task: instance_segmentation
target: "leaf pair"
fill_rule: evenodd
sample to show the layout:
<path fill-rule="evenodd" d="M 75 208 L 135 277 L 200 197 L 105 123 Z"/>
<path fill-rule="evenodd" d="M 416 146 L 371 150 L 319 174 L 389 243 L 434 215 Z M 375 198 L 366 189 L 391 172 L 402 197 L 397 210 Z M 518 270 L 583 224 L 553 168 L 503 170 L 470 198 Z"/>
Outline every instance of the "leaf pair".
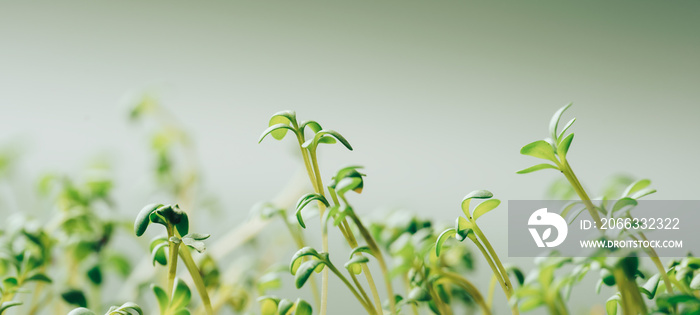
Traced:
<path fill-rule="evenodd" d="M 144 234 L 150 223 L 156 223 L 166 226 L 169 230 L 174 227 L 180 235 L 187 235 L 189 231 L 189 222 L 187 214 L 180 209 L 178 205 L 172 205 L 152 204 L 144 207 L 139 213 L 134 223 L 134 233 L 139 237 Z"/>
<path fill-rule="evenodd" d="M 171 297 L 168 297 L 167 293 L 160 287 L 156 285 L 151 285 L 151 288 L 155 295 L 158 303 L 161 315 L 167 314 L 180 315 L 190 315 L 190 311 L 186 308 L 189 304 L 191 299 L 191 292 L 189 288 L 182 279 L 176 278 L 176 284 Z"/>
<path fill-rule="evenodd" d="M 304 142 L 302 147 L 315 151 L 318 145 L 322 143 L 333 144 L 337 141 L 341 142 L 348 150 L 353 150 L 348 141 L 339 133 L 335 131 L 322 129 L 321 125 L 314 121 L 305 121 L 298 125 L 295 111 L 281 111 L 273 115 L 268 123 L 269 127 L 260 135 L 258 143 L 262 142 L 270 134 L 275 140 L 282 140 L 290 130 L 300 139 L 304 139 L 305 128 L 308 127 L 314 132 L 314 137 Z"/>
<path fill-rule="evenodd" d="M 440 234 L 436 242 L 435 251 L 436 255 L 439 256 L 443 245 L 446 240 L 454 236 L 457 240 L 462 241 L 468 237 L 475 238 L 472 228 L 478 218 L 496 208 L 500 204 L 500 200 L 496 199 L 489 199 L 493 197 L 493 195 L 490 191 L 484 190 L 475 190 L 466 195 L 463 199 L 461 204 L 461 208 L 466 217 L 457 217 L 455 224 L 455 228 L 451 228 L 446 230 Z M 473 212 L 470 211 L 470 204 L 473 199 L 487 199 L 476 206 Z"/>
<path fill-rule="evenodd" d="M 298 299 L 294 302 L 287 299 L 282 299 L 272 296 L 261 296 L 258 300 L 261 305 L 261 315 L 311 315 L 313 312 L 311 305 L 303 299 Z"/>
<path fill-rule="evenodd" d="M 295 275 L 295 284 L 297 288 L 301 288 L 309 278 L 313 271 L 319 272 L 322 271 L 325 266 L 328 262 L 328 253 L 319 253 L 314 249 L 310 247 L 304 247 L 295 253 L 292 258 L 290 264 L 290 271 L 292 275 Z M 313 257 L 304 263 L 302 258 L 308 256 Z"/>
<path fill-rule="evenodd" d="M 539 140 L 528 144 L 521 148 L 520 154 L 527 155 L 550 161 L 554 165 L 547 163 L 540 164 L 518 171 L 517 174 L 524 174 L 546 169 L 555 169 L 560 170 L 560 161 L 564 161 L 574 137 L 573 133 L 565 136 L 566 131 L 570 128 L 575 121 L 575 118 L 569 121 L 561 131 L 557 132 L 559 122 L 562 115 L 572 104 L 572 102 L 559 109 L 553 116 L 550 121 L 549 130 L 550 137 L 544 140 Z"/>

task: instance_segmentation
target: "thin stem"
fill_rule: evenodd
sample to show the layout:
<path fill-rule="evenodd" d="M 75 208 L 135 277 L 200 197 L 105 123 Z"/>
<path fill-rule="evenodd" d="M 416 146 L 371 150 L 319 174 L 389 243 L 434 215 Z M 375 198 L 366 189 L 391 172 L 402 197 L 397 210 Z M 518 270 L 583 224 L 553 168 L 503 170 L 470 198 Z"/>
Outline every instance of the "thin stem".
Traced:
<path fill-rule="evenodd" d="M 291 235 L 297 245 L 298 249 L 304 248 L 306 245 L 302 234 L 297 232 L 287 219 L 285 214 L 283 218 L 284 223 Z M 310 282 L 312 294 L 315 302 L 318 307 L 320 304 L 320 296 L 317 283 L 314 278 L 313 273 L 308 280 Z M 303 260 L 306 261 L 306 259 Z"/>
<path fill-rule="evenodd" d="M 408 275 L 407 273 L 403 273 L 403 280 L 405 288 L 406 293 L 407 295 L 410 291 L 410 280 L 408 279 Z M 418 315 L 418 309 L 415 303 L 410 303 L 412 307 L 412 311 L 414 315 Z"/>
<path fill-rule="evenodd" d="M 491 279 L 489 286 L 488 296 L 487 301 L 487 305 L 489 309 L 491 309 L 493 304 L 493 300 L 495 291 L 495 287 L 497 282 L 497 278 L 495 274 L 494 274 Z"/>
<path fill-rule="evenodd" d="M 455 273 L 451 272 L 443 271 L 439 271 L 438 273 L 450 282 L 459 286 L 469 293 L 469 294 L 473 299 L 479 306 L 484 314 L 491 314 L 490 308 L 486 303 L 483 298 L 483 297 L 476 287 L 471 282 Z"/>
<path fill-rule="evenodd" d="M 213 315 L 214 313 L 212 308 L 210 299 L 207 292 L 205 284 L 188 247 L 186 246 L 181 246 L 179 252 L 181 258 L 194 282 L 196 288 L 198 292 L 204 306 L 207 315 Z"/>
<path fill-rule="evenodd" d="M 371 305 L 372 305 L 372 303 L 365 291 L 357 279 L 357 278 L 354 273 L 350 272 L 350 277 L 352 278 L 353 282 L 357 288 L 359 292 L 366 304 Z"/>
<path fill-rule="evenodd" d="M 374 239 L 369 232 L 364 226 L 361 221 L 352 210 L 349 216 L 350 216 L 358 228 L 358 229 L 376 258 L 382 272 L 387 290 L 387 293 L 390 304 L 390 309 L 392 314 L 396 313 L 395 307 L 395 303 L 393 290 L 391 280 L 386 263 L 384 259 L 381 251 L 376 243 Z"/>
<path fill-rule="evenodd" d="M 350 290 L 357 299 L 363 306 L 369 314 L 376 314 L 376 312 L 370 305 L 366 303 L 352 285 L 342 273 L 332 264 L 328 261 L 326 261 L 327 268 L 323 269 L 328 269 L 332 271 Z"/>
<path fill-rule="evenodd" d="M 596 223 L 597 228 L 602 230 L 602 223 L 596 207 L 594 206 L 585 190 L 574 173 L 566 159 L 562 159 L 562 171 L 580 198 L 584 203 L 588 209 Z M 669 277 L 666 273 L 665 269 L 656 252 L 653 248 L 645 248 L 654 264 L 661 275 L 668 293 L 672 293 L 673 291 Z M 646 241 L 646 236 L 640 231 L 640 236 Z"/>
<path fill-rule="evenodd" d="M 169 250 L 167 290 L 168 296 L 172 296 L 177 269 L 177 260 L 178 250 L 180 243 L 178 242 L 174 242 L 172 239 L 174 235 L 174 230 L 172 226 L 168 226 L 167 229 Z"/>
<path fill-rule="evenodd" d="M 322 196 L 325 196 L 322 183 L 315 149 L 311 150 L 308 150 L 311 158 L 313 170 L 313 176 L 316 180 L 316 192 Z M 322 276 L 322 289 L 321 304 L 320 315 L 325 315 L 327 311 L 327 306 L 329 278 L 328 269 L 323 269 Z M 327 253 L 328 251 L 328 240 L 327 229 L 322 227 L 322 250 Z M 323 219 L 325 210 L 325 206 L 322 202 L 318 201 L 318 204 L 320 215 L 321 224 L 323 225 Z"/>
<path fill-rule="evenodd" d="M 486 260 L 492 270 L 494 276 L 502 288 L 507 298 L 509 298 L 509 293 L 502 276 L 492 260 L 488 253 L 478 240 L 472 238 L 472 240 L 480 251 L 482 255 Z"/>
<path fill-rule="evenodd" d="M 513 292 L 513 288 L 507 272 L 501 262 L 498 256 L 488 240 L 476 223 L 475 221 L 472 221 L 473 229 L 475 233 L 484 244 L 484 245 L 489 252 L 499 270 L 501 275 L 508 290 L 508 300 Z"/>

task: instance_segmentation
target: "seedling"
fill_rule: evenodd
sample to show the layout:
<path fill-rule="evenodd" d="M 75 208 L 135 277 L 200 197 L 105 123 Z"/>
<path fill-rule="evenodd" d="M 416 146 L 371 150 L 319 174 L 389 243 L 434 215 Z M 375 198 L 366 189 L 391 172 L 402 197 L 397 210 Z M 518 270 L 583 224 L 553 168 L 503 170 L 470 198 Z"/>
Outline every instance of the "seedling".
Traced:
<path fill-rule="evenodd" d="M 204 281 L 189 251 L 189 246 L 200 252 L 205 250 L 203 241 L 210 236 L 196 233 L 189 234 L 189 220 L 187 214 L 176 205 L 153 204 L 145 206 L 139 213 L 134 223 L 134 231 L 137 236 L 143 236 L 150 223 L 162 224 L 166 229 L 167 235 L 168 253 L 169 257 L 166 261 L 162 252 L 162 240 L 156 239 L 156 246 L 151 245 L 153 261 L 161 263 L 167 262 L 168 268 L 167 292 L 157 287 L 153 287 L 161 307 L 161 314 L 175 314 L 180 315 L 180 308 L 184 308 L 187 304 L 178 303 L 176 309 L 172 305 L 164 307 L 164 297 L 173 296 L 173 301 L 179 301 L 179 297 L 189 296 L 189 289 L 187 288 L 187 295 L 181 292 L 176 295 L 178 288 L 174 286 L 177 272 L 178 253 L 193 279 L 198 292 L 208 314 L 214 314 L 211 305 Z M 183 243 L 187 246 L 179 246 Z M 185 290 L 178 284 L 181 290 Z"/>

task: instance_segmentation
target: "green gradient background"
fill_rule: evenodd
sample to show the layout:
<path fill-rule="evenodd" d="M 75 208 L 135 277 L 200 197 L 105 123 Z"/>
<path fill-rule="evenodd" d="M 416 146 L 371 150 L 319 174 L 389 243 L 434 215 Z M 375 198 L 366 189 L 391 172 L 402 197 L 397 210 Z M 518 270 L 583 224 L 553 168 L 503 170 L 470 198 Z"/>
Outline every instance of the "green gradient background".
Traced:
<path fill-rule="evenodd" d="M 621 172 L 654 179 L 658 199 L 698 199 L 700 114 L 700 1 L 551 1 L 477 2 L 441 1 L 285 1 L 263 2 L 122 1 L 102 2 L 75 1 L 5 2 L 0 4 L 0 142 L 20 139 L 28 152 L 21 163 L 30 180 L 45 170 L 77 171 L 97 152 L 112 156 L 118 172 L 117 198 L 122 209 L 138 209 L 150 199 L 142 187 L 150 163 L 142 133 L 126 123 L 125 95 L 154 90 L 195 137 L 208 188 L 220 196 L 228 212 L 221 233 L 246 216 L 252 203 L 273 197 L 298 165 L 290 144 L 255 143 L 270 114 L 280 109 L 296 109 L 300 119 L 314 119 L 343 133 L 356 149 L 352 154 L 337 148 L 325 148 L 321 162 L 327 178 L 335 168 L 349 163 L 365 165 L 369 176 L 364 194 L 354 198 L 360 213 L 368 214 L 378 208 L 402 207 L 450 223 L 459 212 L 459 201 L 469 190 L 489 188 L 501 199 L 538 199 L 556 174 L 547 172 L 518 177 L 514 172 L 536 162 L 517 153 L 521 145 L 546 136 L 547 119 L 561 104 L 575 102 L 567 117 L 577 117 L 571 162 L 585 186 L 595 192 L 610 174 Z M 592 280 L 577 287 L 570 309 L 579 314 L 608 298 L 608 294 L 594 295 Z M 505 208 L 484 218 L 483 228 L 505 257 Z M 330 314 L 353 314 L 360 311 L 339 283 L 333 283 Z M 485 291 L 489 277 L 484 261 L 477 261 L 482 274 L 472 275 Z M 494 301 L 501 306 L 505 300 L 501 293 Z M 530 259 L 510 260 L 527 266 Z M 289 290 L 280 294 L 294 297 L 296 292 Z"/>

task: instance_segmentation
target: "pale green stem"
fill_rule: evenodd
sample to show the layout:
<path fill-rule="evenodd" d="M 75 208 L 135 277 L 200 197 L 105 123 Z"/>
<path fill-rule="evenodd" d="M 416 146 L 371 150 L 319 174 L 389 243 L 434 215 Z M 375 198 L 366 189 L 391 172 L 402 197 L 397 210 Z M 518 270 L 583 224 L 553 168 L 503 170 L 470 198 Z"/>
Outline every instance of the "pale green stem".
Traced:
<path fill-rule="evenodd" d="M 467 292 L 479 306 L 484 314 L 491 314 L 490 308 L 486 303 L 483 298 L 483 297 L 476 287 L 471 282 L 455 273 L 444 271 L 437 272 L 452 283 L 457 285 L 463 288 Z"/>
<path fill-rule="evenodd" d="M 366 303 L 352 285 L 347 279 L 334 265 L 327 261 L 327 268 L 323 269 L 330 269 L 350 290 L 357 299 L 363 306 L 369 314 L 376 314 L 376 311 L 372 308 L 371 304 Z"/>
<path fill-rule="evenodd" d="M 212 315 L 214 314 L 209 296 L 207 292 L 205 284 L 197 266 L 196 265 L 189 249 L 187 246 L 181 246 L 179 252 L 181 258 L 183 262 L 187 268 L 189 273 L 192 278 L 206 312 L 207 315 Z"/>

